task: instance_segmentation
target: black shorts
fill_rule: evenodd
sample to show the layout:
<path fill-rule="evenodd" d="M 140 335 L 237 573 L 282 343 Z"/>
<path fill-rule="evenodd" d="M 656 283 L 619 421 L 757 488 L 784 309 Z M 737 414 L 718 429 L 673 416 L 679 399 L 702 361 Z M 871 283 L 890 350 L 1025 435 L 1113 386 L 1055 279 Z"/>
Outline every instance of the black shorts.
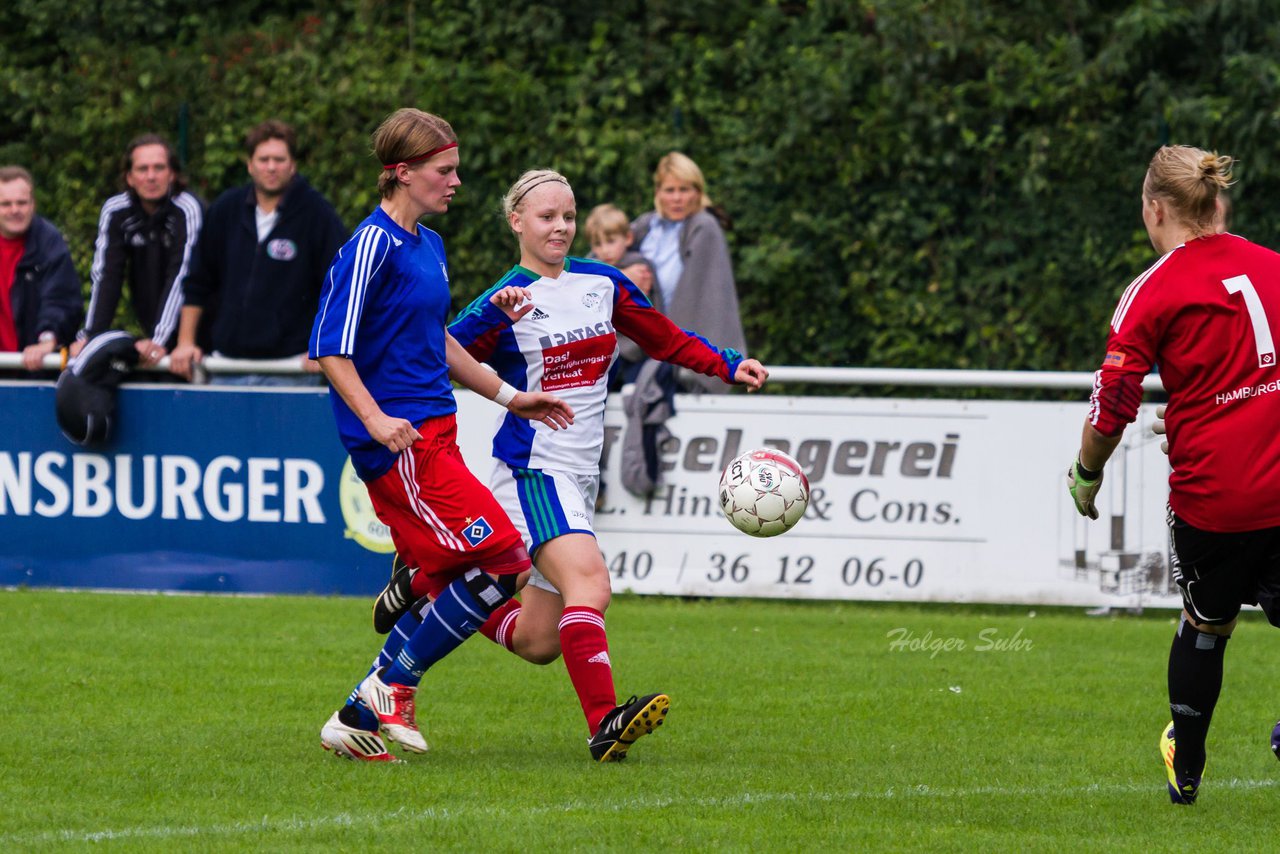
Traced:
<path fill-rule="evenodd" d="M 1181 592 L 1185 610 L 1200 624 L 1226 625 L 1237 617 L 1242 604 L 1259 605 L 1272 625 L 1280 627 L 1280 527 L 1233 533 L 1207 532 L 1194 527 L 1179 518 L 1169 508 L 1167 516 L 1170 529 L 1173 577 Z"/>

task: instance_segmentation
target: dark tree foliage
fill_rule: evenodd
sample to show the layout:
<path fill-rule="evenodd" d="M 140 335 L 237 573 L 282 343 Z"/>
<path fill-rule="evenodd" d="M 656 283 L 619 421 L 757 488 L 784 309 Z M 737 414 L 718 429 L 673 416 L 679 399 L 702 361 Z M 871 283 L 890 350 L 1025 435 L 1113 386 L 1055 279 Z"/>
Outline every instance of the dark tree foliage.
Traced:
<path fill-rule="evenodd" d="M 369 134 L 388 111 L 410 104 L 444 115 L 460 133 L 463 186 L 451 215 L 430 223 L 447 237 L 458 305 L 482 290 L 514 262 L 514 247 L 498 212 L 501 193 L 525 168 L 556 167 L 575 184 L 580 210 L 611 200 L 635 216 L 652 205 L 651 169 L 662 154 L 677 147 L 700 162 L 714 200 L 728 211 L 747 334 L 754 354 L 774 364 L 1087 370 L 1096 365 L 1108 317 L 1120 290 L 1153 259 L 1137 214 L 1140 181 L 1151 152 L 1164 142 L 1195 144 L 1239 157 L 1235 231 L 1280 247 L 1280 220 L 1271 213 L 1280 185 L 1280 156 L 1274 143 L 1280 108 L 1280 3 L 1270 0 L 1199 2 L 1092 0 L 772 0 L 635 0 L 508 4 L 476 0 L 198 3 L 182 0 L 14 0 L 0 10 L 0 161 L 26 164 L 37 175 L 39 208 L 64 229 L 87 275 L 99 205 L 118 185 L 118 153 L 133 134 L 154 129 L 181 140 L 193 188 L 208 199 L 245 179 L 241 142 L 248 125 L 275 115 L 299 127 L 303 169 L 353 227 L 377 200 Z"/>

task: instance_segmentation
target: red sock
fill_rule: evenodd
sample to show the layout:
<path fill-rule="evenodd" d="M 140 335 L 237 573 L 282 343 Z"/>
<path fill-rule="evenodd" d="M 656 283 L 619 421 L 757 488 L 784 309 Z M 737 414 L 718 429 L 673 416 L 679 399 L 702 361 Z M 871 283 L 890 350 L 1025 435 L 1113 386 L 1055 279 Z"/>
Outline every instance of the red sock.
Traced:
<path fill-rule="evenodd" d="M 566 607 L 559 623 L 561 650 L 570 679 L 578 695 L 591 733 L 595 732 L 601 720 L 617 703 L 613 681 L 603 614 L 591 607 Z"/>
<path fill-rule="evenodd" d="M 521 603 L 515 599 L 510 599 L 492 613 L 485 623 L 479 628 L 479 633 L 508 650 L 512 652 L 512 640 L 516 624 L 521 608 Z"/>

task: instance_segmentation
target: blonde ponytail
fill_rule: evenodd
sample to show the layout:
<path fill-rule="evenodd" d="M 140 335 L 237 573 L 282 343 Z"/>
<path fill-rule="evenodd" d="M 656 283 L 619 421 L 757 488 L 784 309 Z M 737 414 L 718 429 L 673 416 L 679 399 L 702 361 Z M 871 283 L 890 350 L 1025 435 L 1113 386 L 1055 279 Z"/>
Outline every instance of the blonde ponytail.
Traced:
<path fill-rule="evenodd" d="M 1213 232 L 1219 191 L 1232 185 L 1232 167 L 1235 162 L 1231 157 L 1208 152 L 1191 146 L 1180 145 L 1161 147 L 1152 158 L 1143 186 L 1144 195 L 1150 198 L 1159 198 L 1167 204 L 1174 216 L 1199 233 Z"/>

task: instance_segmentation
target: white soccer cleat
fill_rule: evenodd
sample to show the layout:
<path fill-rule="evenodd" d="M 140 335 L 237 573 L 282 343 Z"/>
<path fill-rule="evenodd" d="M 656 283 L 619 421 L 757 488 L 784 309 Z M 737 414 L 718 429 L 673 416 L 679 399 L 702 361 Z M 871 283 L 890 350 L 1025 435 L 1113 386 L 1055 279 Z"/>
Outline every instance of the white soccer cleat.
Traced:
<path fill-rule="evenodd" d="M 376 671 L 369 674 L 357 689 L 360 696 L 378 718 L 381 730 L 389 739 L 411 752 L 422 753 L 428 751 L 428 746 L 416 724 L 415 717 L 415 698 L 417 687 L 384 683 Z"/>
<path fill-rule="evenodd" d="M 389 762 L 393 763 L 401 761 L 387 751 L 384 741 L 378 733 L 349 726 L 340 721 L 339 713 L 335 711 L 323 727 L 320 734 L 322 747 L 338 756 L 351 760 L 373 762 Z"/>

